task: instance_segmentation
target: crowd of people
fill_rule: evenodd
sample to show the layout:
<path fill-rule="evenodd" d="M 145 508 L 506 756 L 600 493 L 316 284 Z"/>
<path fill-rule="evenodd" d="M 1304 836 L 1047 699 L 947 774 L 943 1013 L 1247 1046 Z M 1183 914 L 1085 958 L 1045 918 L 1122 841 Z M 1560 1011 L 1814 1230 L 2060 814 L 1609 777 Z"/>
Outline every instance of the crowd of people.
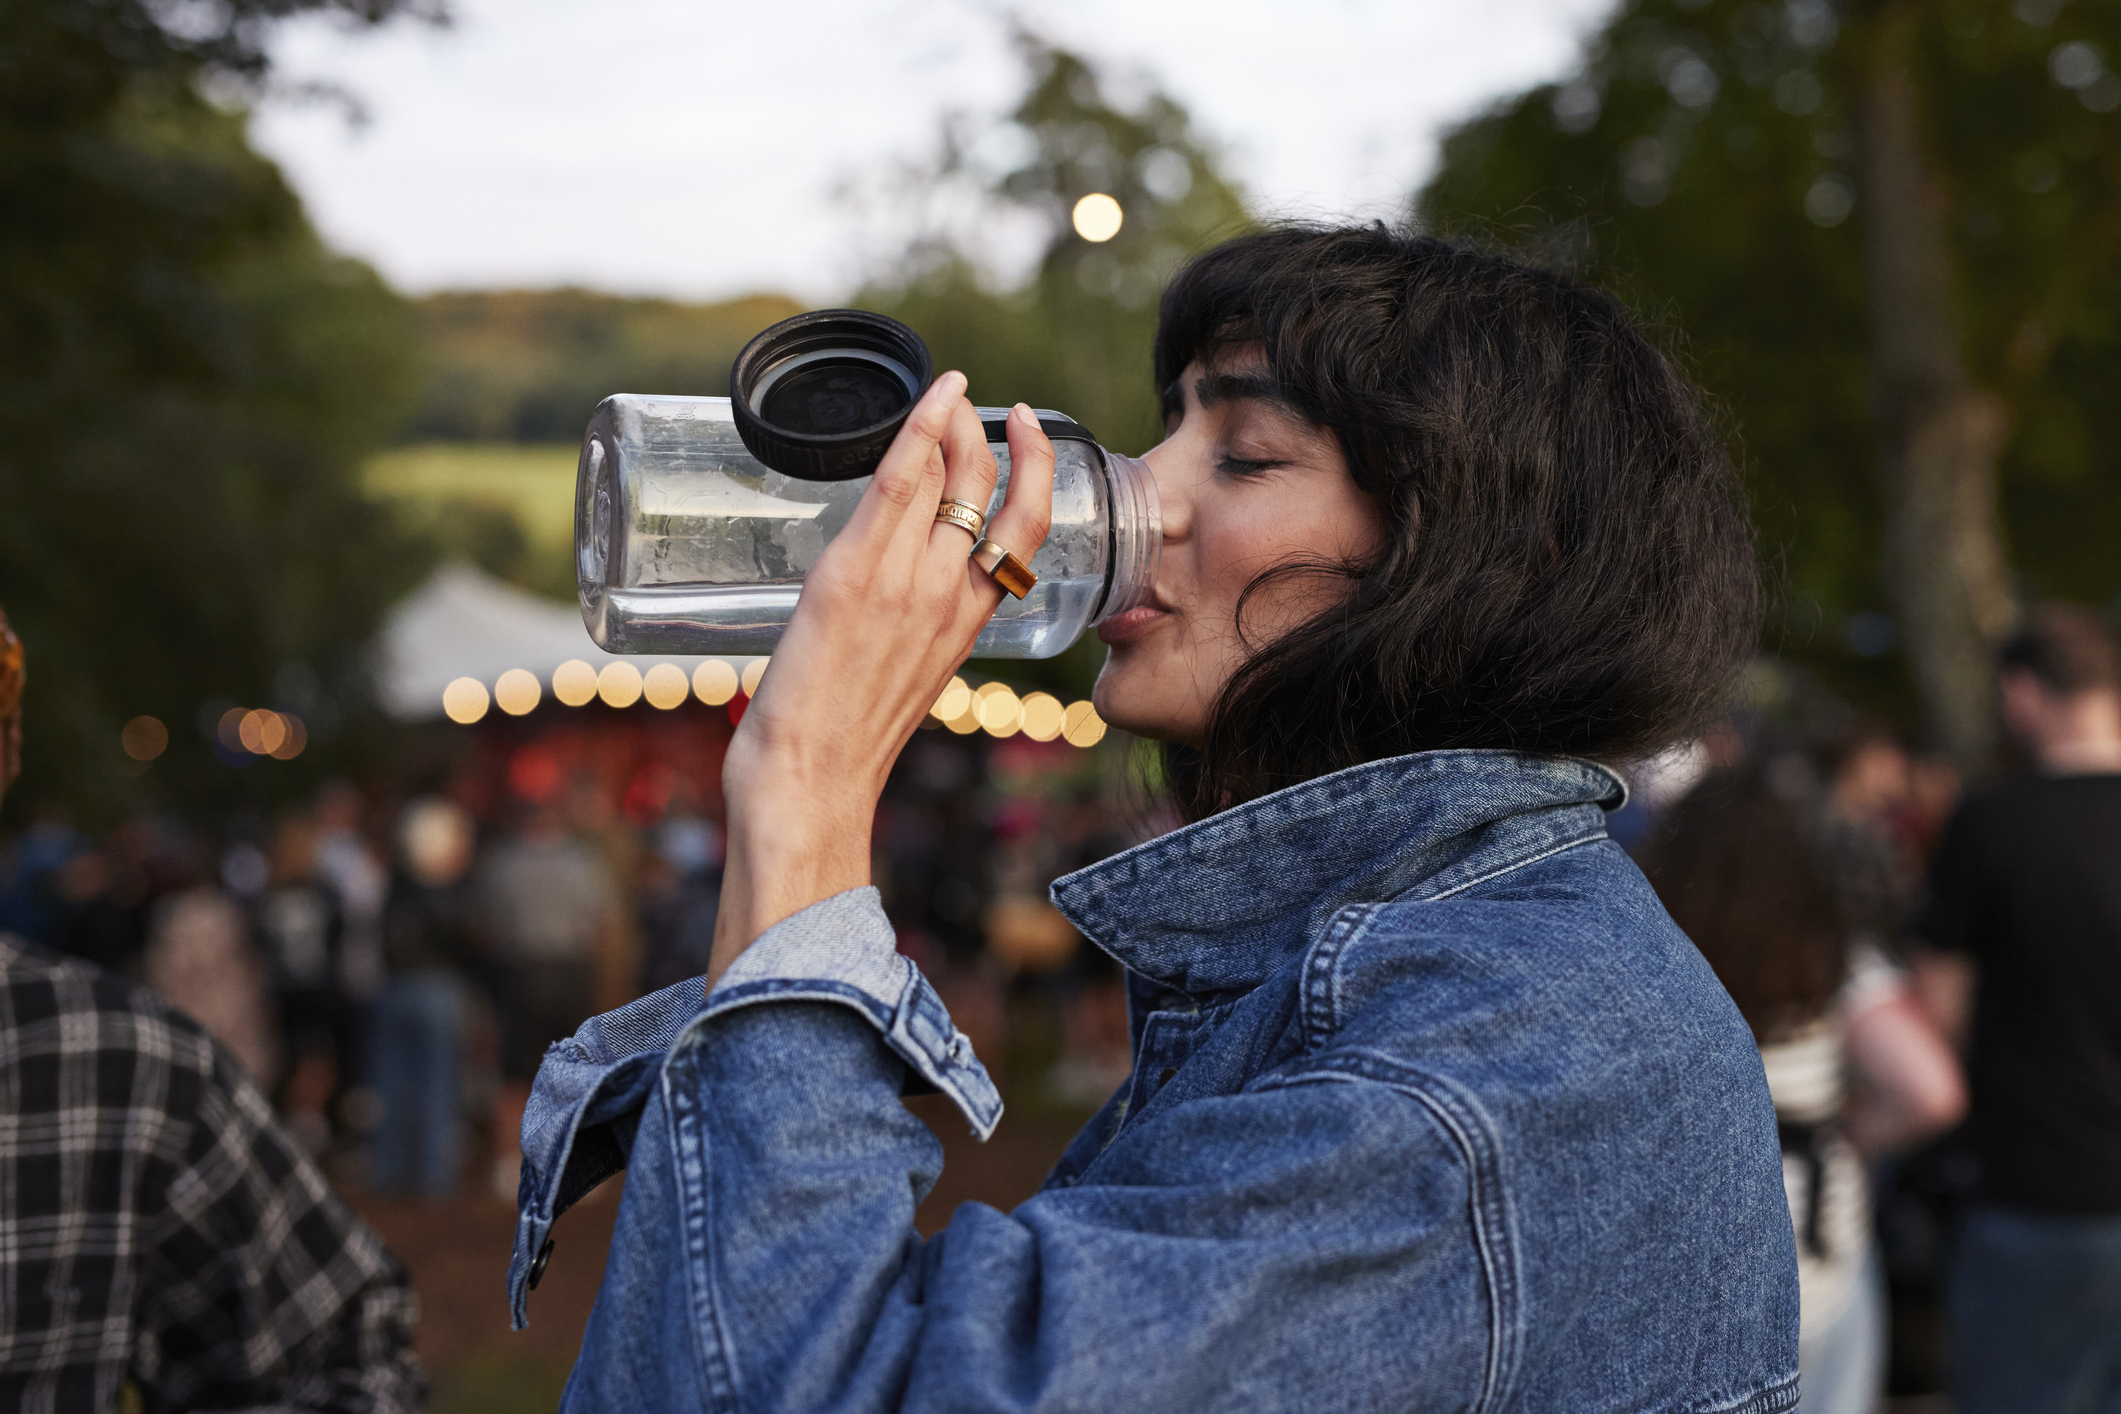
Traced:
<path fill-rule="evenodd" d="M 55 817 L 36 822 L 0 854 L 0 930 L 138 982 L 205 1026 L 274 1102 L 285 1127 L 341 1183 L 381 1197 L 447 1200 L 471 1180 L 513 1200 L 523 1099 L 547 1047 L 595 1015 L 704 971 L 720 893 L 721 831 L 689 791 L 645 823 L 610 809 L 587 778 L 571 788 L 512 795 L 477 815 L 445 789 L 404 796 L 335 780 L 264 828 L 217 838 L 171 817 L 139 817 L 95 837 Z M 876 867 L 906 952 L 943 981 L 989 1053 L 1000 1052 L 1003 995 L 1011 983 L 1037 991 L 1064 1035 L 1053 1083 L 1062 1101 L 1094 1105 L 1128 1065 L 1118 969 L 1085 943 L 1044 898 L 1050 880 L 1131 843 L 1073 748 L 1025 741 L 1008 752 L 934 732 L 916 741 L 886 803 Z"/>
<path fill-rule="evenodd" d="M 2018 770 L 1965 798 L 1950 766 L 1915 753 L 1883 722 L 1847 718 L 1826 738 L 1747 712 L 1637 773 L 1637 799 L 1614 821 L 1670 913 L 1711 964 L 1755 1035 L 1775 1107 L 1802 1294 L 1800 1357 L 1807 1412 L 1879 1409 L 1893 1333 L 1876 1209 L 1905 1156 L 1928 1149 L 1959 1156 L 1947 1341 L 1959 1410 L 2090 1409 L 2121 1383 L 2121 1087 L 2112 1080 L 2121 1054 L 2121 655 L 2095 615 L 2055 606 L 2037 611 L 2001 655 L 1998 702 Z M 320 1173 L 386 1197 L 448 1198 L 489 1179 L 469 1161 L 490 1151 L 493 1187 L 512 1196 L 523 1102 L 545 1048 L 594 1014 L 701 972 L 714 935 L 723 845 L 717 824 L 685 802 L 641 829 L 616 820 L 590 797 L 514 799 L 482 821 L 443 791 L 390 801 L 336 781 L 261 832 L 215 841 L 161 818 L 135 818 L 96 839 L 48 817 L 14 838 L 0 867 L 0 928 L 42 956 L 92 965 L 41 985 L 146 1020 L 140 1003 L 91 997 L 101 976 L 130 980 L 220 1043 L 225 1059 L 175 1033 L 154 1043 L 192 1068 L 192 1078 L 279 1186 L 229 1178 L 272 1222 L 297 1209 L 337 1242 L 345 1371 L 304 1375 L 416 1401 L 404 1271 L 331 1196 Z M 880 808 L 876 871 L 903 950 L 939 980 L 982 1053 L 1001 1053 L 996 978 L 1049 991 L 1063 1020 L 1061 1055 L 1047 1080 L 1065 1099 L 1091 1101 L 1126 1076 L 1128 1040 L 1119 974 L 1044 901 L 1048 881 L 1132 843 L 1093 782 L 1029 748 L 981 754 L 939 735 L 914 741 Z M 221 1375 L 171 1362 L 169 1388 L 207 1390 Z M 240 1254 L 261 1281 L 290 1258 L 261 1250 Z M 276 1114 L 245 1106 L 243 1077 L 271 1099 Z M 10 1025 L 33 1011 L 16 987 Z"/>
<path fill-rule="evenodd" d="M 283 812 L 262 839 L 216 843 L 170 819 L 135 819 L 97 839 L 50 819 L 25 832 L 0 878 L 0 930 L 138 982 L 207 1027 L 274 1101 L 288 1130 L 338 1177 L 383 1195 L 444 1199 L 459 1192 L 475 1133 L 491 1134 L 500 1158 L 495 1182 L 512 1198 L 509 1154 L 523 1091 L 547 1047 L 595 1013 L 702 968 L 715 912 L 719 832 L 700 816 L 674 815 L 647 831 L 646 847 L 554 804 L 518 800 L 485 824 L 444 794 L 423 794 L 382 809 L 349 783 L 333 782 L 308 804 Z"/>
<path fill-rule="evenodd" d="M 2014 771 L 1963 798 L 1951 766 L 1915 755 L 1881 723 L 1857 720 L 1822 742 L 1762 720 L 1739 720 L 1670 759 L 1654 784 L 1655 817 L 1635 830 L 1637 856 L 1669 912 L 1713 966 L 1756 1036 L 1775 1106 L 1799 1257 L 1803 1407 L 1810 1414 L 1866 1414 L 1881 1407 L 1890 1341 L 1948 1351 L 1946 1376 L 1961 1414 L 2108 1409 L 2121 1389 L 2121 924 L 2121 653 L 2097 616 L 2064 605 L 2038 608 L 1999 655 L 1998 706 Z M 1950 1266 L 1933 1266 L 1934 1252 L 1883 1250 L 1877 1200 L 1913 1157 L 1942 1183 Z M 1901 1295 L 1943 1286 L 1946 1330 L 1922 1334 L 1917 1317 L 1889 1325 L 1886 1271 L 1898 1259 Z"/>

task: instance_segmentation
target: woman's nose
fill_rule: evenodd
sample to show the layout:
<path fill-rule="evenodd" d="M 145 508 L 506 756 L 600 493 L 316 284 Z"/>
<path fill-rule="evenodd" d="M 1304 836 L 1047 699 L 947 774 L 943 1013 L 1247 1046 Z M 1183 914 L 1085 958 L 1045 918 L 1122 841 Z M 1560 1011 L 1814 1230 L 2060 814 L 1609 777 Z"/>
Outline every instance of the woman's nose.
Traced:
<path fill-rule="evenodd" d="M 1183 539 L 1190 527 L 1193 487 L 1191 479 L 1181 474 L 1182 450 L 1168 439 L 1145 454 L 1143 460 L 1149 467 L 1157 488 L 1163 524 L 1163 537 L 1167 542 Z"/>

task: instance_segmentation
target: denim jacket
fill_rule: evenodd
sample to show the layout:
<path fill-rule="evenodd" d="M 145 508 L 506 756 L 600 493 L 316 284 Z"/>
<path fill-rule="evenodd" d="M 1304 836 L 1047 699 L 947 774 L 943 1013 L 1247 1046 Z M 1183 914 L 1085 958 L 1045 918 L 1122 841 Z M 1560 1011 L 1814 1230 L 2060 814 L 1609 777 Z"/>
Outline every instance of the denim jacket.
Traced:
<path fill-rule="evenodd" d="M 519 1326 L 532 1269 L 558 1213 L 611 1173 L 630 1166 L 605 1277 L 563 1405 L 576 1410 L 1465 1410 L 1785 1411 L 1796 1406 L 1797 1277 L 1772 1111 L 1754 1042 L 1715 978 L 1602 826 L 1623 788 L 1608 771 L 1579 761 L 1467 750 L 1394 758 L 1319 778 L 1174 832 L 1056 882 L 1054 903 L 1129 970 L 1134 1076 L 1077 1137 L 1040 1193 L 1009 1213 L 969 1202 L 924 1243 L 911 1218 L 940 1170 L 939 1145 L 899 1101 L 909 1081 L 942 1090 L 983 1138 L 1001 1117 L 995 1088 L 864 888 L 824 900 L 768 930 L 706 995 L 697 979 L 595 1020 L 548 1054 L 523 1125 L 525 1166 L 510 1289 Z"/>

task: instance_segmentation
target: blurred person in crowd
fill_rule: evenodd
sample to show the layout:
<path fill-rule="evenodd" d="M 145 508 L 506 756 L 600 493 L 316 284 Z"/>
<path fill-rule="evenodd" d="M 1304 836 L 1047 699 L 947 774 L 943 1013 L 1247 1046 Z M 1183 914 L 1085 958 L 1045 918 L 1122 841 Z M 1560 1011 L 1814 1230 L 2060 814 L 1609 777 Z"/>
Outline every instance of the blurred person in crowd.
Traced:
<path fill-rule="evenodd" d="M 274 1006 L 269 972 L 257 953 L 243 908 L 214 877 L 209 853 L 191 841 L 175 887 L 151 907 L 141 973 L 142 982 L 171 1005 L 200 1024 L 242 1063 L 253 1082 L 268 1089 L 277 1087 L 285 1055 Z"/>
<path fill-rule="evenodd" d="M 67 910 L 56 940 L 58 950 L 128 977 L 137 973 L 145 943 L 145 901 L 138 881 L 131 877 L 112 847 L 89 847 L 78 852 L 60 871 L 59 891 Z"/>
<path fill-rule="evenodd" d="M 655 829 L 654 846 L 643 858 L 636 903 L 642 960 L 639 990 L 643 994 L 657 991 L 705 972 L 719 903 L 722 848 L 720 832 L 710 821 L 693 814 L 672 814 Z"/>
<path fill-rule="evenodd" d="M 1889 725 L 1875 719 L 1859 718 L 1824 752 L 1827 774 L 1823 795 L 1807 824 L 1817 835 L 1816 856 L 1835 890 L 1850 926 L 1883 938 L 1896 937 L 1915 901 L 1923 862 L 1904 830 L 1904 816 L 1913 792 L 1913 759 Z"/>
<path fill-rule="evenodd" d="M 0 928 L 35 942 L 52 943 L 65 913 L 65 903 L 58 895 L 58 879 L 63 866 L 87 843 L 84 835 L 74 827 L 65 810 L 55 803 L 48 803 L 35 812 L 31 825 L 10 845 L 0 863 Z"/>
<path fill-rule="evenodd" d="M 504 1148 L 518 1126 L 531 1081 L 549 1045 L 573 1034 L 596 1010 L 599 958 L 607 955 L 618 912 L 615 885 L 602 853 L 571 831 L 567 819 L 550 804 L 529 805 L 518 829 L 493 845 L 479 866 L 476 887 L 479 915 L 493 945 L 489 971 L 501 1033 L 502 1092 L 496 1114 L 496 1144 Z M 496 1155 L 494 1189 L 514 1196 L 518 1156 L 509 1149 Z"/>
<path fill-rule="evenodd" d="M 347 781 L 332 781 L 319 792 L 314 809 L 316 863 L 320 875 L 334 893 L 341 920 L 341 938 L 337 962 L 338 984 L 344 997 L 358 1010 L 373 999 L 382 982 L 381 919 L 390 877 L 363 829 L 367 805 L 359 790 Z"/>
<path fill-rule="evenodd" d="M 1549 271 L 1379 225 L 1263 228 L 1196 257 L 1165 291 L 1154 357 L 1167 434 L 1145 459 L 1160 496 L 1162 551 L 1147 600 L 1099 625 L 1109 652 L 1093 698 L 1104 721 L 1163 742 L 1162 777 L 1187 825 L 1056 882 L 1049 896 L 1069 922 L 1129 968 L 1134 1072 L 1078 1136 L 1041 1191 L 1010 1212 L 968 1203 L 926 1240 L 913 1215 L 938 1175 L 939 1145 L 900 1100 L 909 1082 L 942 1090 L 982 1137 L 1001 1119 L 997 1088 L 934 989 L 901 954 L 871 878 L 875 814 L 892 766 L 995 610 L 1012 555 L 1030 561 L 1050 525 L 1053 450 L 1027 404 L 1008 412 L 1009 493 L 981 532 L 938 520 L 944 500 L 991 505 L 998 467 L 963 375 L 946 371 L 917 399 L 846 527 L 824 548 L 723 764 L 728 860 L 708 975 L 591 1022 L 546 1061 L 529 1115 L 511 1292 L 519 1322 L 561 1209 L 627 1166 L 605 1278 L 564 1398 L 567 1409 L 1552 1409 L 1788 1410 L 1797 1400 L 1798 1272 L 1769 1095 L 1745 1021 L 1603 825 L 1625 791 L 1611 765 L 1698 730 L 1724 700 L 1756 640 L 1759 580 L 1734 472 L 1696 393 L 1613 298 Z"/>
<path fill-rule="evenodd" d="M 2110 1411 L 2121 1396 L 2121 666 L 2113 636 L 2093 613 L 2050 604 L 2035 610 L 2000 652 L 1999 691 L 2004 731 L 2027 758 L 2026 768 L 1968 798 L 1947 825 L 1917 929 L 1935 952 L 1925 963 L 1929 991 L 1947 1017 L 1963 1025 L 1970 993 L 1971 1146 L 1979 1165 L 1978 1200 L 1959 1237 L 1951 1291 L 1953 1380 L 1960 1413 Z"/>
<path fill-rule="evenodd" d="M 401 1264 L 340 1202 L 233 1057 L 196 1023 L 102 968 L 0 932 L 0 1250 L 0 1409 L 117 1410 L 129 1382 L 150 1410 L 246 1408 L 338 1414 L 408 1414 L 425 1406 L 425 1381 L 414 1352 L 416 1304 Z M 0 797 L 21 764 L 20 707 L 27 669 L 23 649 L 0 612 Z"/>
<path fill-rule="evenodd" d="M 645 854 L 640 832 L 619 807 L 619 802 L 587 773 L 576 776 L 569 794 L 566 819 L 571 832 L 601 860 L 605 877 L 611 882 L 613 904 L 607 924 L 596 934 L 591 1012 L 610 1010 L 636 998 L 642 963 L 642 942 L 637 929 L 637 911 L 619 893 L 640 877 Z M 646 771 L 664 769 L 654 763 Z"/>
<path fill-rule="evenodd" d="M 265 886 L 254 902 L 255 939 L 268 967 L 280 1022 L 282 1076 L 279 1087 L 282 1111 L 289 1128 L 320 1154 L 332 1136 L 330 1108 L 344 1075 L 342 1061 L 355 1020 L 341 985 L 339 957 L 343 928 L 336 895 L 318 874 L 316 826 L 312 820 L 299 814 L 282 819 L 271 841 Z"/>
<path fill-rule="evenodd" d="M 398 864 L 382 919 L 386 979 L 373 1007 L 370 1068 L 382 1102 L 381 1123 L 373 1137 L 373 1184 L 380 1193 L 393 1196 L 410 1192 L 436 1202 L 454 1195 L 461 1177 L 464 1143 L 462 1051 L 467 1002 L 466 973 L 475 952 L 474 904 L 466 877 L 473 858 L 474 825 L 464 810 L 439 797 L 424 797 L 407 804 L 398 825 Z"/>
<path fill-rule="evenodd" d="M 1823 800 L 1803 758 L 1790 755 L 1713 773 L 1671 807 L 1643 851 L 1643 868 L 1670 914 L 1715 969 L 1756 1037 L 1775 1105 L 1802 1292 L 1800 1351 L 1802 1407 L 1807 1414 L 1871 1414 L 1884 1393 L 1886 1314 L 1883 1275 L 1873 1236 L 1868 1158 L 1905 1149 L 1956 1124 L 1964 1108 L 1964 1089 L 1950 1046 L 1921 1009 L 1875 933 L 1862 932 L 1826 857 L 1848 839 L 1821 819 L 1851 805 L 1848 794 Z"/>

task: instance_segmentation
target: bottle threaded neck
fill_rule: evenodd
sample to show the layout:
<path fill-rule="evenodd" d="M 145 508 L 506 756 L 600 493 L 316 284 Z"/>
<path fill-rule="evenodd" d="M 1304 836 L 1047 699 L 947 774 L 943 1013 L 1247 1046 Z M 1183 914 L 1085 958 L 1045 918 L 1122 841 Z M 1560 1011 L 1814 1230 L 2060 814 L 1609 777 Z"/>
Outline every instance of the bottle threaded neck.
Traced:
<path fill-rule="evenodd" d="M 1093 625 L 1139 605 L 1148 599 L 1159 566 L 1162 537 L 1160 497 L 1153 475 L 1146 461 L 1103 449 L 1111 506 L 1112 570 L 1104 600 L 1093 617 Z"/>

